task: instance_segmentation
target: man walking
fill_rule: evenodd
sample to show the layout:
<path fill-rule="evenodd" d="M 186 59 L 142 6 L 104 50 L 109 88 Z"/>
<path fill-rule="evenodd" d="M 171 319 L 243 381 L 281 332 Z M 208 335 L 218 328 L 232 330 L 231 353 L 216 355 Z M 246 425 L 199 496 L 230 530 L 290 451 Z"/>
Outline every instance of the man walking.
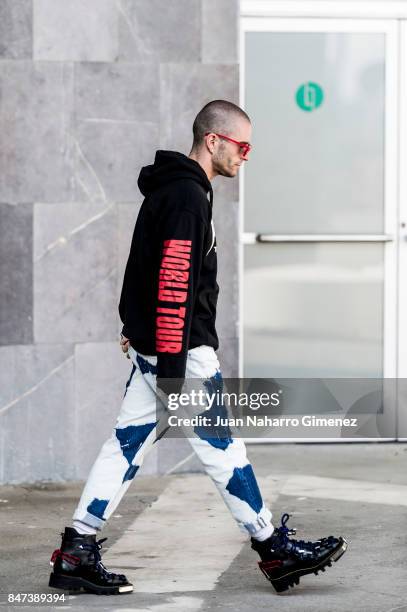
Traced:
<path fill-rule="evenodd" d="M 217 390 L 222 386 L 222 376 L 216 353 L 218 342 L 215 326 L 216 308 L 218 294 L 216 240 L 212 217 L 213 197 L 211 182 L 216 176 L 235 177 L 242 163 L 248 160 L 250 150 L 251 124 L 249 117 L 241 108 L 227 101 L 217 100 L 209 103 L 198 113 L 193 125 L 193 147 L 188 157 L 178 152 L 157 151 L 154 164 L 141 169 L 138 186 L 145 197 L 138 216 L 124 278 L 119 310 L 123 325 L 121 347 L 132 360 L 132 369 L 116 424 L 111 436 L 104 444 L 92 468 L 73 517 L 73 523 L 62 535 L 62 546 L 53 553 L 50 586 L 71 590 L 80 589 L 100 594 L 127 593 L 134 589 L 125 576 L 108 571 L 100 559 L 101 540 L 96 542 L 96 537 L 116 508 L 137 473 L 148 451 L 160 436 L 156 410 L 157 396 L 165 399 L 170 392 L 180 392 L 184 379 L 193 378 L 204 380 Z M 264 503 L 242 439 L 229 437 L 218 439 L 198 435 L 188 439 L 240 528 L 251 537 L 252 546 L 260 555 L 260 568 L 279 593 L 298 583 L 301 575 L 319 571 L 341 556 L 346 549 L 346 541 L 332 536 L 313 542 L 296 541 L 287 537 L 296 531 L 286 528 L 288 516 L 284 514 L 280 528 L 272 526 L 271 513 Z"/>

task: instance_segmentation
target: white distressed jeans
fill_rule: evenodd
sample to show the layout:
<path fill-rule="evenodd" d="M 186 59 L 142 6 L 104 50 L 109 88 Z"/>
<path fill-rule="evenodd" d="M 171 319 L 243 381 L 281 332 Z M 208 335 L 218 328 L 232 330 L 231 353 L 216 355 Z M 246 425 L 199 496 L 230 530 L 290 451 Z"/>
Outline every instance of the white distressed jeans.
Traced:
<path fill-rule="evenodd" d="M 111 435 L 103 445 L 88 477 L 73 518 L 100 531 L 118 505 L 134 478 L 148 452 L 157 440 L 159 424 L 157 420 L 156 371 L 156 356 L 143 356 L 130 347 L 129 352 L 132 362 L 132 368 L 116 423 Z M 206 472 L 212 479 L 240 529 L 251 537 L 271 522 L 271 513 L 264 503 L 252 467 L 247 458 L 244 441 L 237 436 L 219 440 L 198 435 L 187 439 L 203 464 Z M 223 382 L 218 359 L 212 347 L 202 345 L 188 351 L 185 378 L 201 379 L 218 387 Z"/>

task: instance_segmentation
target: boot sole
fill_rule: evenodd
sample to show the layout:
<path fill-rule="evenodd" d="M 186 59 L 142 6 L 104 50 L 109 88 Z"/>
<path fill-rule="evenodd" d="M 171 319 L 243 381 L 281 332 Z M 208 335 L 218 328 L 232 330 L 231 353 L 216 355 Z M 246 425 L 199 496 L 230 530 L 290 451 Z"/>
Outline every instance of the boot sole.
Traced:
<path fill-rule="evenodd" d="M 102 595 L 102 594 L 107 595 L 129 593 L 133 591 L 133 586 L 132 584 L 117 586 L 111 586 L 107 587 L 96 585 L 82 578 L 51 573 L 49 581 L 49 586 L 55 588 L 62 589 L 70 591 L 77 592 L 83 589 L 87 592 Z"/>
<path fill-rule="evenodd" d="M 263 563 L 259 561 L 259 566 L 262 572 L 265 576 L 272 584 L 277 593 L 283 592 L 294 586 L 299 584 L 301 576 L 314 573 L 316 576 L 319 571 L 325 572 L 325 568 L 332 566 L 332 561 L 337 562 L 347 550 L 348 545 L 345 539 L 339 537 L 339 544 L 331 553 L 331 554 L 318 564 L 310 567 L 292 571 L 282 576 L 275 578 L 268 574 L 266 569 L 262 567 Z"/>

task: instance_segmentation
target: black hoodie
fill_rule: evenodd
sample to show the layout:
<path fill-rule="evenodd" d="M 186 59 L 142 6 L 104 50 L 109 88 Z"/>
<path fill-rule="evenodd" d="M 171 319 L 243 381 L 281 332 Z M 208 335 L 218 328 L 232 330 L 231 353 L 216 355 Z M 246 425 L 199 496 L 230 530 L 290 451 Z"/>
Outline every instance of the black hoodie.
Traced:
<path fill-rule="evenodd" d="M 145 355 L 157 355 L 157 384 L 161 386 L 160 378 L 178 378 L 181 384 L 184 377 L 188 350 L 203 344 L 218 348 L 218 337 L 215 329 L 216 307 L 219 288 L 216 281 L 217 267 L 216 240 L 212 217 L 213 191 L 206 173 L 197 162 L 178 152 L 157 150 L 154 163 L 141 169 L 138 181 L 139 189 L 145 197 L 137 219 L 125 273 L 119 307 L 120 318 L 124 324 L 122 332 L 136 350 Z"/>

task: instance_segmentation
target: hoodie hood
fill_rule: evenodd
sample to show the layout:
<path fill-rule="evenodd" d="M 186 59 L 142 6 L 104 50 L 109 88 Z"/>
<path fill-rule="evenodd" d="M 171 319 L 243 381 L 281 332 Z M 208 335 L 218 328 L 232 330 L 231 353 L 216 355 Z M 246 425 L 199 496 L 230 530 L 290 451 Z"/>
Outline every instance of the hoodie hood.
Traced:
<path fill-rule="evenodd" d="M 141 192 L 145 197 L 154 191 L 174 181 L 187 178 L 192 179 L 199 183 L 205 190 L 205 192 L 210 194 L 210 202 L 212 205 L 213 199 L 213 192 L 211 184 L 205 172 L 198 162 L 179 152 L 159 150 L 156 153 L 154 163 L 142 168 L 138 180 L 138 185 Z"/>

